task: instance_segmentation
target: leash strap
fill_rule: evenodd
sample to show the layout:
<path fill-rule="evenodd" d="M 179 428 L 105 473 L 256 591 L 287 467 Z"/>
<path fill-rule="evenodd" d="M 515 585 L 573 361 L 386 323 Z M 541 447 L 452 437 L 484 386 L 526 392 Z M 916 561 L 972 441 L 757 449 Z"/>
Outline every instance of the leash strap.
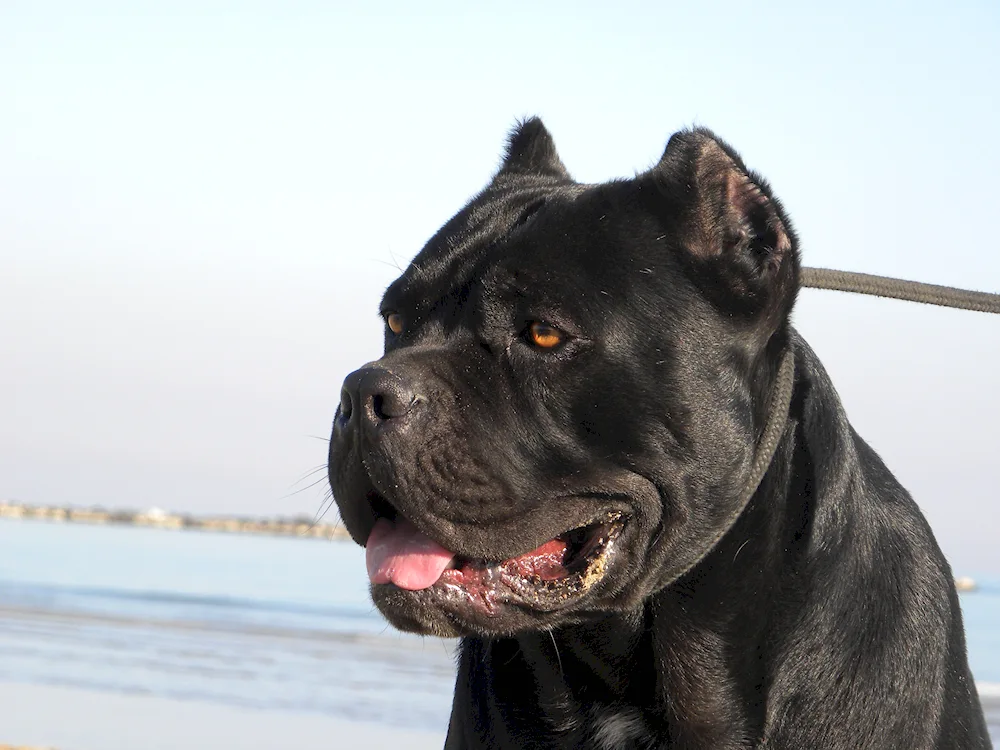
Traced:
<path fill-rule="evenodd" d="M 805 287 L 857 293 L 988 313 L 1000 314 L 1000 294 L 994 294 L 860 273 L 820 268 L 801 268 L 800 273 L 800 284 Z"/>
<path fill-rule="evenodd" d="M 786 349 L 783 355 L 773 390 L 770 408 L 764 430 L 757 447 L 751 469 L 751 474 L 738 503 L 718 534 L 698 557 L 672 579 L 676 580 L 685 575 L 707 557 L 725 535 L 730 531 L 744 511 L 759 487 L 773 459 L 782 438 L 789 413 L 794 386 L 795 377 L 794 354 L 790 349 Z"/>
<path fill-rule="evenodd" d="M 817 268 L 801 268 L 800 286 L 857 293 L 989 313 L 1000 314 L 1000 295 L 859 273 Z M 794 356 L 792 350 L 785 350 L 772 393 L 772 400 L 764 430 L 756 450 L 749 479 L 736 507 L 718 534 L 698 557 L 678 573 L 673 580 L 677 580 L 689 572 L 708 556 L 726 534 L 730 531 L 744 511 L 759 487 L 773 459 L 782 437 L 789 412 L 795 379 Z"/>

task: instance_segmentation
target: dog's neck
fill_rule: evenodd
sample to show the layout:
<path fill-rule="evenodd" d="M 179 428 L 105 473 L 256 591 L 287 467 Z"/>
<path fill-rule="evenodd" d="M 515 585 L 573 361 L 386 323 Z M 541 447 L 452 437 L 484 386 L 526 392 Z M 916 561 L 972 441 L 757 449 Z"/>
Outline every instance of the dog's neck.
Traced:
<path fill-rule="evenodd" d="M 635 665 L 653 659 L 652 643 L 649 639 L 645 615 L 609 615 L 598 621 L 579 625 L 570 625 L 550 631 L 520 635 L 516 639 L 525 661 L 530 663 L 532 671 L 549 673 L 547 683 L 563 685 L 567 693 L 553 696 L 547 702 L 554 705 L 566 700 L 581 698 L 592 701 L 620 702 L 627 699 L 636 676 Z M 588 691 L 593 692 L 593 685 L 602 685 L 601 695 L 574 696 L 570 686 L 588 684 Z M 586 680 L 577 680 L 582 673 L 586 675 Z"/>
<path fill-rule="evenodd" d="M 732 599 L 709 601 L 681 581 L 650 599 L 640 614 L 610 616 L 598 622 L 518 636 L 504 652 L 537 678 L 525 683 L 525 674 L 511 662 L 510 685 L 523 692 L 527 684 L 535 684 L 538 717 L 573 747 L 631 747 L 630 731 L 637 737 L 668 737 L 678 747 L 717 748 L 743 747 L 744 738 L 758 734 L 764 723 L 764 708 L 758 689 L 763 682 L 766 656 L 760 649 L 767 626 L 765 608 L 754 605 L 751 597 L 735 595 Z M 747 591 L 770 590 L 774 585 L 749 557 L 745 562 L 758 572 L 741 580 Z M 587 716 L 587 726 L 570 726 Z M 604 743 L 594 743 L 594 736 L 604 736 Z"/>

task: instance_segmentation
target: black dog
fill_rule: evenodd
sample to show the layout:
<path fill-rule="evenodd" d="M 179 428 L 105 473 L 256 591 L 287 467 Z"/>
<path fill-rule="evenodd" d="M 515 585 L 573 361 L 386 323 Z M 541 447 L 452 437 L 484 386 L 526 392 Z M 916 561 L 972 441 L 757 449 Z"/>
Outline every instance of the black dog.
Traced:
<path fill-rule="evenodd" d="M 397 628 L 463 639 L 447 748 L 901 749 L 990 747 L 983 716 L 967 663 L 960 611 L 950 571 L 915 503 L 850 425 L 823 366 L 788 322 L 798 286 L 797 240 L 779 201 L 734 151 L 705 129 L 676 134 L 657 166 L 633 179 L 583 186 L 569 178 L 541 121 L 529 120 L 512 135 L 504 164 L 491 183 L 436 234 L 384 296 L 385 357 L 347 376 L 330 443 L 330 481 L 346 528 L 367 551 L 374 602 Z"/>

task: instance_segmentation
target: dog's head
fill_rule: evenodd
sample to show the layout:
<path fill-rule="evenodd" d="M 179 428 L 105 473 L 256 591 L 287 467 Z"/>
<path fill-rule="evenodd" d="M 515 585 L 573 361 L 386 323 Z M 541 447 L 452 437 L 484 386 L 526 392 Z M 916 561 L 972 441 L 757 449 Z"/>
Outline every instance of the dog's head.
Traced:
<path fill-rule="evenodd" d="M 769 392 L 787 336 L 787 320 L 797 289 L 798 258 L 793 230 L 767 185 L 745 167 L 736 153 L 705 129 L 677 133 L 654 168 L 629 180 L 582 186 L 569 178 L 541 121 L 529 119 L 512 134 L 503 165 L 490 184 L 437 233 L 384 295 L 385 355 L 346 377 L 330 443 L 329 478 L 344 523 L 356 542 L 366 546 L 374 602 L 401 629 L 438 634 L 500 634 L 546 628 L 609 611 L 629 609 L 679 576 L 706 552 L 738 502 L 766 416 Z"/>

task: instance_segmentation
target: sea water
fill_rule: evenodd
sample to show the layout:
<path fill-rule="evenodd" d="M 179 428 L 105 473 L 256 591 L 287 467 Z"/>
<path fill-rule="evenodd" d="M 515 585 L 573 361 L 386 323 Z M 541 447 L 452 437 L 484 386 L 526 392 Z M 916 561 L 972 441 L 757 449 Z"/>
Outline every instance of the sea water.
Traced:
<path fill-rule="evenodd" d="M 454 642 L 401 634 L 386 625 L 369 600 L 362 550 L 349 542 L 32 521 L 0 520 L 0 681 L 61 686 L 221 703 L 262 710 L 312 713 L 395 726 L 441 731 L 447 724 L 454 678 Z M 981 579 L 979 591 L 961 595 L 971 666 L 983 693 L 1000 694 L 1000 580 Z"/>

